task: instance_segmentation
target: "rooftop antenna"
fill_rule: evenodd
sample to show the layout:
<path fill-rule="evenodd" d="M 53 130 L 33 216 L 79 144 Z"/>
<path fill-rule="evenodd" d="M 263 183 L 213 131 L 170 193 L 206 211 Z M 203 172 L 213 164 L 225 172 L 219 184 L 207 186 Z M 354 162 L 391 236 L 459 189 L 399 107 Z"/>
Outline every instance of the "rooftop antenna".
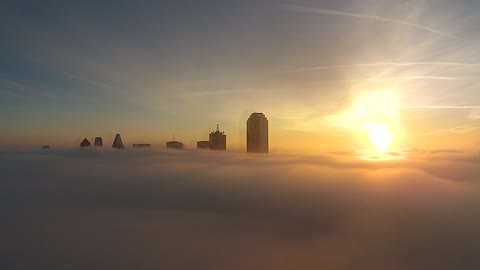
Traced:
<path fill-rule="evenodd" d="M 217 124 L 217 133 L 219 130 L 219 124 Z"/>

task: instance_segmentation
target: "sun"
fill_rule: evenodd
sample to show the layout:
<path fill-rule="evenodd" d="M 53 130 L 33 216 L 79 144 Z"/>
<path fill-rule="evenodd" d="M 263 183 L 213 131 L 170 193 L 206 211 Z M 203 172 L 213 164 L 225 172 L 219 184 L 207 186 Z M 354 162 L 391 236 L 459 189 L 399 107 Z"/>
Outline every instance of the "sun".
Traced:
<path fill-rule="evenodd" d="M 368 136 L 368 138 L 372 146 L 373 146 L 378 150 L 383 152 L 387 151 L 389 147 L 395 139 L 395 135 L 387 125 L 380 123 L 372 123 L 362 126 L 367 130 Z"/>

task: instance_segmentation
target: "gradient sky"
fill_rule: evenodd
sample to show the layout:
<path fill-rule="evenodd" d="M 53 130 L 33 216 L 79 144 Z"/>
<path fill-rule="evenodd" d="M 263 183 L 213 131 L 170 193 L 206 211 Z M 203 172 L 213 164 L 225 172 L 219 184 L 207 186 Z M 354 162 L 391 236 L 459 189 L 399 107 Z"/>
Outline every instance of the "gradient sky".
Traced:
<path fill-rule="evenodd" d="M 263 112 L 270 121 L 271 149 L 310 149 L 363 147 L 365 140 L 356 118 L 360 113 L 367 121 L 387 123 L 396 133 L 395 148 L 478 148 L 480 144 L 480 34 L 480 1 L 410 0 L 248 1 L 176 1 L 25 1 L 3 1 L 0 11 L 0 146 L 46 144 L 75 146 L 85 137 L 103 136 L 108 144 L 118 132 L 126 143 L 162 143 L 174 137 L 193 147 L 196 140 L 206 139 L 217 123 L 226 131 L 229 149 L 245 147 L 245 122 L 251 112 Z"/>

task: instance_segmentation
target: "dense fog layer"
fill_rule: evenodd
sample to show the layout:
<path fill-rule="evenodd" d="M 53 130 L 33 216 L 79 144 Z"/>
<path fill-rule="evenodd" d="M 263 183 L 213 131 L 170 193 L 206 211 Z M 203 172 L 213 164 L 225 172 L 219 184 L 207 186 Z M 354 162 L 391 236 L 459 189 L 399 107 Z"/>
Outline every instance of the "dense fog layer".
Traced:
<path fill-rule="evenodd" d="M 478 156 L 449 150 L 410 150 L 389 154 L 390 160 L 368 160 L 348 152 L 329 153 L 309 156 L 285 155 L 249 155 L 242 153 L 198 151 L 171 151 L 155 149 L 115 151 L 105 150 L 53 150 L 48 151 L 0 152 L 0 183 L 2 240 L 0 245 L 2 269 L 295 269 L 479 269 L 478 253 L 480 246 L 480 160 Z"/>

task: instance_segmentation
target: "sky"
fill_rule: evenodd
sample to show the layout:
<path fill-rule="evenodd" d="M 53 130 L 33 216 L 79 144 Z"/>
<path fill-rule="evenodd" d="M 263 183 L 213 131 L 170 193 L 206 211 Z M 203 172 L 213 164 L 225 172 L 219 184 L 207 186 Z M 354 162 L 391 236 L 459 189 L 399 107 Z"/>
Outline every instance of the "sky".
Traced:
<path fill-rule="evenodd" d="M 248 1 L 7 1 L 2 2 L 0 13 L 0 144 L 2 148 L 50 144 L 59 147 L 76 147 L 84 137 L 102 136 L 107 144 L 120 132 L 125 144 L 138 143 L 162 144 L 174 137 L 192 148 L 197 140 L 205 140 L 218 123 L 227 135 L 228 149 L 245 149 L 245 123 L 251 112 L 262 112 L 269 118 L 270 148 L 274 150 L 307 152 L 328 149 L 348 150 L 369 147 L 368 138 L 369 129 L 380 124 L 395 134 L 391 149 L 428 148 L 476 149 L 480 148 L 480 73 L 478 1 L 470 0 L 376 0 L 282 1 L 266 0 Z"/>
<path fill-rule="evenodd" d="M 478 251 L 480 247 L 480 213 L 479 156 L 441 151 L 411 150 L 404 153 L 405 159 L 372 162 L 347 153 L 250 155 L 246 153 L 186 150 L 182 151 L 169 151 L 161 147 L 147 149 L 127 149 L 123 151 L 84 149 L 13 151 L 0 151 L 0 196 L 3 202 L 0 208 L 3 217 L 0 221 L 0 268 L 5 269 L 211 269 L 273 269 L 277 270 L 312 269 L 342 270 L 352 269 L 471 270 L 479 268 Z"/>

